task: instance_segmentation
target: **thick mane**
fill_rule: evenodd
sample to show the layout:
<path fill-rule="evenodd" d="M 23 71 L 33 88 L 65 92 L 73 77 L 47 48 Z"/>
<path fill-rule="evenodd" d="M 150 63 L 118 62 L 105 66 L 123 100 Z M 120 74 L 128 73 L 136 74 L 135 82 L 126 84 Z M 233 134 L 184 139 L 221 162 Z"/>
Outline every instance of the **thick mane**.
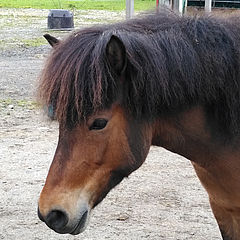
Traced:
<path fill-rule="evenodd" d="M 85 119 L 94 112 L 102 108 L 108 108 L 118 97 L 118 77 L 113 74 L 106 56 L 106 47 L 112 35 L 117 36 L 125 45 L 127 56 L 127 63 L 124 93 L 124 107 L 133 115 L 147 120 L 154 119 L 168 112 L 177 111 L 198 105 L 203 106 L 209 119 L 217 122 L 219 130 L 235 135 L 240 133 L 240 22 L 239 18 L 231 19 L 218 19 L 210 16 L 194 17 L 180 17 L 164 8 L 160 13 L 148 14 L 132 20 L 116 24 L 100 26 L 84 29 L 74 33 L 54 49 L 43 71 L 39 89 L 40 96 L 44 103 L 54 105 L 57 119 L 61 122 L 77 123 Z"/>

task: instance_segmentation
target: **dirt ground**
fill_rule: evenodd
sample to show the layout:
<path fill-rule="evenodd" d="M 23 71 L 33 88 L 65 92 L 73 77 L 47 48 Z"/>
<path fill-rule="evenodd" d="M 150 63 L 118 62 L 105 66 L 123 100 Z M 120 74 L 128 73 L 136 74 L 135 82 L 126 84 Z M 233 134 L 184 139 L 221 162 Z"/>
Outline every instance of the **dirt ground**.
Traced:
<path fill-rule="evenodd" d="M 22 10 L 0 9 L 0 162 L 0 239 L 12 240 L 75 239 L 95 240 L 113 239 L 188 240 L 216 240 L 221 239 L 218 228 L 209 206 L 207 195 L 200 184 L 189 161 L 177 155 L 171 153 L 161 148 L 152 147 L 149 155 L 144 165 L 112 191 L 107 197 L 93 212 L 89 226 L 85 232 L 77 236 L 59 235 L 49 229 L 37 218 L 37 205 L 39 194 L 42 188 L 56 147 L 58 131 L 58 124 L 47 120 L 43 113 L 36 105 L 34 97 L 34 91 L 37 79 L 50 48 L 47 44 L 39 44 L 41 36 L 47 32 L 46 23 L 47 10 Z M 110 22 L 123 19 L 124 13 L 120 13 L 101 11 L 75 11 L 75 25 L 79 27 L 106 22 Z M 61 36 L 67 33 L 59 32 L 53 32 L 57 36 Z"/>

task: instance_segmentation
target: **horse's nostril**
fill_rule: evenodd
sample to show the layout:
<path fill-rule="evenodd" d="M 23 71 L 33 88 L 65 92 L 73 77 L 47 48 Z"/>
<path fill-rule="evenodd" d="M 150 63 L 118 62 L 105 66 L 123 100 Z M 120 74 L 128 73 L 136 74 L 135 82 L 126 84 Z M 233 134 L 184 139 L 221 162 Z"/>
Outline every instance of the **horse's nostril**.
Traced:
<path fill-rule="evenodd" d="M 58 210 L 52 210 L 47 216 L 45 220 L 46 224 L 51 228 L 56 231 L 60 231 L 67 225 L 68 221 L 68 217 L 65 212 Z"/>

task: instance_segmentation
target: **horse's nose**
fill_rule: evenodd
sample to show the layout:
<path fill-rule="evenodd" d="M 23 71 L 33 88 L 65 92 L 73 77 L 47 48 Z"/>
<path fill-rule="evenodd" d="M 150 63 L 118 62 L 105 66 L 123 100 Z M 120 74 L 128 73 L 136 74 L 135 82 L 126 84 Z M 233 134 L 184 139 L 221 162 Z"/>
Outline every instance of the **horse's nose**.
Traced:
<path fill-rule="evenodd" d="M 45 220 L 46 224 L 52 229 L 58 232 L 62 230 L 67 224 L 68 222 L 68 218 L 65 212 L 58 210 L 51 210 L 53 211 L 49 212 Z"/>
<path fill-rule="evenodd" d="M 49 228 L 53 229 L 55 231 L 60 233 L 64 231 L 64 228 L 67 224 L 69 220 L 67 214 L 64 212 L 60 210 L 54 210 L 50 211 L 46 217 L 46 218 L 43 217 L 38 208 L 38 214 L 39 218 L 47 224 Z"/>

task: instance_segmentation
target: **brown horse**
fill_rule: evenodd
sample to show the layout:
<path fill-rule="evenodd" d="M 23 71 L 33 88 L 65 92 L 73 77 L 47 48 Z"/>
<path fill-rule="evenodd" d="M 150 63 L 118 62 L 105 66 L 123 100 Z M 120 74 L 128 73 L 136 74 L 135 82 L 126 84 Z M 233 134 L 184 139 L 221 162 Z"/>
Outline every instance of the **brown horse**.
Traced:
<path fill-rule="evenodd" d="M 42 74 L 39 91 L 44 104 L 53 105 L 55 117 L 59 122 L 59 140 L 55 155 L 39 200 L 38 216 L 51 228 L 58 233 L 78 234 L 86 228 L 91 210 L 106 196 L 109 191 L 143 163 L 151 145 L 161 146 L 191 160 L 198 176 L 209 195 L 210 203 L 224 239 L 240 240 L 240 85 L 240 22 L 238 18 L 218 19 L 210 16 L 196 17 L 180 17 L 165 9 L 156 14 L 147 14 L 136 19 L 116 24 L 92 27 L 75 32 L 65 40 L 60 41 L 49 35 L 44 36 L 54 48 Z"/>

